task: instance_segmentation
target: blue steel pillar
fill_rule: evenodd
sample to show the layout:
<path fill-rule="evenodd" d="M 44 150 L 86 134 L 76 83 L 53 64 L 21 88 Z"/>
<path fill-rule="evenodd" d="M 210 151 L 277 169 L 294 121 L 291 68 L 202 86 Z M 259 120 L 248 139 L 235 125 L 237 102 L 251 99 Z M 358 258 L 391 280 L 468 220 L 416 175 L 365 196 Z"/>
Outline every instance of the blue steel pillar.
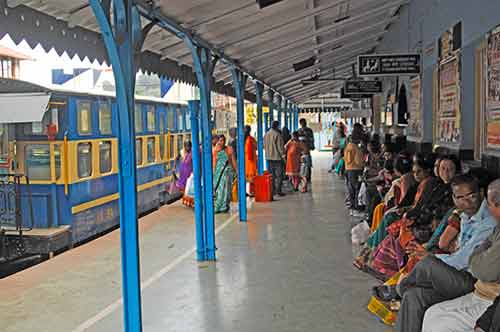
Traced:
<path fill-rule="evenodd" d="M 264 161 L 263 146 L 263 115 L 262 113 L 263 101 L 262 97 L 263 93 L 263 85 L 257 81 L 255 84 L 256 97 L 257 113 L 257 136 L 258 158 L 257 160 L 258 164 L 258 174 L 263 175 L 264 170 L 264 166 L 263 159 Z"/>
<path fill-rule="evenodd" d="M 116 99 L 118 110 L 119 171 L 118 175 L 121 247 L 123 304 L 124 308 L 124 327 L 127 332 L 142 332 L 140 276 L 139 250 L 137 218 L 136 169 L 134 115 L 134 105 L 135 77 L 137 69 L 137 65 L 134 60 L 136 54 L 139 54 L 145 37 L 154 24 L 150 23 L 141 30 L 141 22 L 139 13 L 131 0 L 113 0 L 113 15 L 111 15 L 111 1 L 90 0 L 89 2 L 100 28 L 113 72 L 116 84 Z M 113 23 L 109 20 L 113 17 Z"/>
<path fill-rule="evenodd" d="M 206 250 L 205 235 L 203 201 L 203 195 L 201 181 L 202 174 L 201 173 L 201 163 L 199 135 L 199 117 L 200 101 L 189 101 L 188 104 L 190 112 L 192 147 L 193 172 L 194 178 L 194 200 L 195 204 L 194 208 L 195 214 L 195 223 L 197 255 L 197 260 L 202 261 L 207 260 Z"/>
<path fill-rule="evenodd" d="M 211 126 L 211 86 L 213 78 L 213 71 L 218 59 L 211 56 L 208 50 L 195 44 L 189 36 L 184 36 L 184 40 L 186 44 L 191 51 L 196 76 L 200 93 L 201 129 L 203 138 L 202 143 L 202 163 L 203 193 L 204 201 L 203 205 L 204 211 L 204 238 L 205 244 L 206 260 L 216 260 L 215 232 L 214 213 L 213 188 L 212 149 L 211 141 L 212 137 Z"/>
<path fill-rule="evenodd" d="M 270 89 L 268 90 L 269 106 L 269 111 L 268 116 L 269 124 L 268 128 L 271 128 L 272 124 L 274 120 L 274 91 Z"/>
<path fill-rule="evenodd" d="M 233 85 L 237 102 L 237 145 L 238 183 L 239 218 L 241 222 L 247 222 L 246 188 L 245 163 L 245 153 L 244 148 L 245 144 L 244 129 L 244 96 L 247 78 L 249 77 L 234 67 L 232 67 L 231 70 Z"/>
<path fill-rule="evenodd" d="M 263 115 L 264 121 L 265 131 L 266 133 L 269 129 L 269 113 L 264 113 Z"/>
<path fill-rule="evenodd" d="M 282 99 L 281 95 L 278 95 L 277 98 L 277 119 L 276 119 L 280 124 L 280 129 L 283 126 L 282 119 L 281 120 L 282 108 Z"/>
<path fill-rule="evenodd" d="M 295 130 L 298 130 L 299 126 L 299 110 L 297 106 L 296 106 L 294 110 L 294 126 Z"/>

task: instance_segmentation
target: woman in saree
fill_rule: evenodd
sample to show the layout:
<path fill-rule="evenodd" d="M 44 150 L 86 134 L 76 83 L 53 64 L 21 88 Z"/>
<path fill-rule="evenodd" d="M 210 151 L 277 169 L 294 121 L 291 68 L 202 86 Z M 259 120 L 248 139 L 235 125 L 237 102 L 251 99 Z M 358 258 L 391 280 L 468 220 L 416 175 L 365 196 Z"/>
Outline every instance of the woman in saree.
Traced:
<path fill-rule="evenodd" d="M 389 235 L 381 242 L 373 252 L 372 256 L 371 269 L 388 277 L 398 272 L 407 262 L 407 257 L 406 252 L 408 248 L 417 245 L 423 245 L 429 241 L 433 232 L 433 222 L 437 220 L 439 222 L 447 213 L 451 213 L 450 209 L 454 206 L 450 184 L 452 179 L 456 173 L 456 166 L 454 161 L 448 157 L 443 157 L 440 162 L 438 170 L 439 177 L 431 180 L 432 185 L 431 189 L 426 196 L 421 198 L 422 204 L 406 212 L 403 218 L 388 227 L 388 231 Z"/>
<path fill-rule="evenodd" d="M 289 178 L 292 184 L 294 191 L 299 191 L 300 178 L 301 156 L 303 147 L 303 143 L 299 141 L 299 135 L 297 131 L 292 133 L 292 137 L 285 145 L 285 150 L 287 155 L 286 166 L 286 174 Z"/>
<path fill-rule="evenodd" d="M 236 162 L 234 154 L 231 148 L 226 145 L 226 140 L 224 135 L 220 135 L 217 143 L 214 148 L 213 160 L 214 172 L 214 213 L 225 213 L 229 211 L 234 176 L 236 168 Z"/>
<path fill-rule="evenodd" d="M 184 149 L 182 154 L 179 158 L 178 162 L 176 166 L 176 171 L 174 174 L 178 172 L 178 177 L 175 182 L 174 181 L 172 185 L 176 188 L 171 188 L 170 193 L 176 190 L 182 192 L 184 192 L 187 180 L 193 171 L 192 156 L 192 145 L 190 141 L 184 141 Z"/>
<path fill-rule="evenodd" d="M 251 126 L 246 125 L 244 129 L 245 139 L 245 174 L 246 180 L 249 184 L 249 189 L 248 191 L 251 196 L 254 194 L 253 184 L 255 176 L 257 175 L 257 142 L 254 137 L 251 136 Z"/>

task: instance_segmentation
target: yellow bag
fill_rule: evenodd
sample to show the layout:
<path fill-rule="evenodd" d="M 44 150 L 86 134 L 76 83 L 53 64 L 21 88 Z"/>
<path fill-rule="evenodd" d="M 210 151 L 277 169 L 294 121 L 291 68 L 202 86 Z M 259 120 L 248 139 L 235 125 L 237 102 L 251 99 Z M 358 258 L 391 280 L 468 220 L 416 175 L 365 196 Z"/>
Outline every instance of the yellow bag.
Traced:
<path fill-rule="evenodd" d="M 232 185 L 231 200 L 233 202 L 238 202 L 238 181 L 236 180 L 234 180 Z"/>
<path fill-rule="evenodd" d="M 372 296 L 368 305 L 368 310 L 379 318 L 383 322 L 388 325 L 394 326 L 397 318 L 397 313 L 390 309 L 390 303 L 381 301 L 375 297 Z M 399 279 L 401 272 L 398 272 L 386 282 L 383 284 L 388 285 L 396 285 Z"/>

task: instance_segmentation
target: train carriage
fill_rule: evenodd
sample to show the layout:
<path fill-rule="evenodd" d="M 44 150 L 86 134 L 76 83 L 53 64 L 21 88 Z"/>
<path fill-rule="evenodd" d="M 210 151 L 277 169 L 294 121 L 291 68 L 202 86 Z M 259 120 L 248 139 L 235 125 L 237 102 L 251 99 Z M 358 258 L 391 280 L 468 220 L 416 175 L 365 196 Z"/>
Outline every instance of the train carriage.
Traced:
<path fill-rule="evenodd" d="M 26 192 L 29 186 L 29 203 L 25 202 L 20 205 L 22 229 L 29 230 L 33 233 L 47 235 L 30 238 L 30 231 L 24 231 L 25 239 L 31 242 L 25 252 L 46 254 L 82 242 L 110 229 L 119 224 L 118 193 L 118 115 L 114 96 L 110 94 L 93 94 L 55 89 L 50 91 L 51 96 L 41 122 L 19 123 L 9 125 L 8 146 L 8 166 L 3 169 L 3 173 L 22 174 L 30 181 L 21 180 L 21 192 Z M 189 116 L 186 104 L 167 103 L 161 99 L 137 97 L 134 111 L 135 141 L 137 172 L 138 213 L 142 214 L 157 208 L 173 198 L 168 196 L 167 189 L 173 177 L 174 164 L 181 151 L 185 140 L 190 140 Z M 28 207 L 33 209 L 33 218 L 29 214 Z M 24 202 L 28 196 L 23 195 Z"/>

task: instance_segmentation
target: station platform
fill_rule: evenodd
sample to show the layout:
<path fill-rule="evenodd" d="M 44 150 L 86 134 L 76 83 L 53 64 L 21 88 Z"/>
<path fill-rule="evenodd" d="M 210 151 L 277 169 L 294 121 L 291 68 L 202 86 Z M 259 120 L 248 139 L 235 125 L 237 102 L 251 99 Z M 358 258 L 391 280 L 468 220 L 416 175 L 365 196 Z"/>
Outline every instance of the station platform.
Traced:
<path fill-rule="evenodd" d="M 351 331 L 389 331 L 388 327 L 378 322 L 366 309 L 371 287 L 378 282 L 353 268 L 350 235 L 352 223 L 344 207 L 344 182 L 327 173 L 332 153 L 314 154 L 313 193 L 291 193 L 271 203 L 253 203 L 249 211 L 249 223 L 239 223 L 236 214 L 217 215 L 217 230 L 218 262 L 214 263 L 199 263 L 195 260 L 193 211 L 177 203 L 163 208 L 141 219 L 140 228 L 143 316 L 143 331 L 237 331 L 241 332 L 270 331 Z M 121 278 L 119 229 L 91 242 L 59 255 L 48 261 L 0 281 L 0 330 L 7 332 L 52 331 L 122 331 Z"/>

